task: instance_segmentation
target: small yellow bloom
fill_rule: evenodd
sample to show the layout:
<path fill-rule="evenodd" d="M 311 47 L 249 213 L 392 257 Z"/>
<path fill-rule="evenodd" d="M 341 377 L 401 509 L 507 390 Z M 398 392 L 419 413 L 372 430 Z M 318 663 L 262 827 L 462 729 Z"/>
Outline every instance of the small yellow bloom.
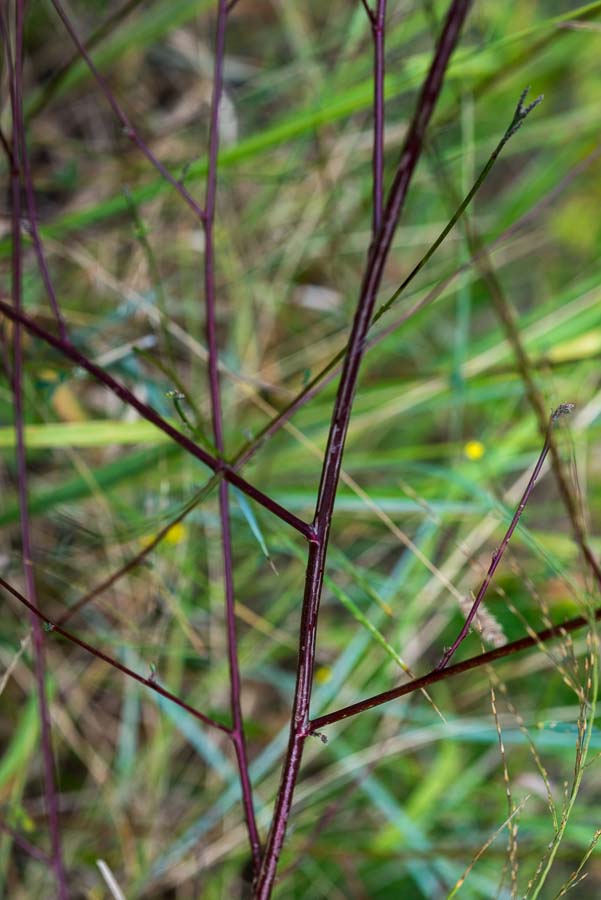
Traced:
<path fill-rule="evenodd" d="M 49 383 L 56 383 L 59 379 L 59 375 L 57 371 L 53 369 L 49 368 L 45 368 L 39 372 L 39 376 L 44 382 Z"/>
<path fill-rule="evenodd" d="M 332 675 L 332 669 L 328 666 L 322 666 L 317 669 L 315 676 L 315 681 L 319 684 L 325 684 L 331 679 Z"/>
<path fill-rule="evenodd" d="M 464 447 L 464 454 L 469 460 L 476 461 L 481 459 L 485 453 L 485 446 L 479 441 L 473 440 L 467 442 Z"/>
<path fill-rule="evenodd" d="M 176 523 L 167 531 L 162 540 L 166 545 L 176 545 L 182 542 L 187 537 L 187 526 L 182 523 Z M 138 539 L 138 542 L 141 548 L 144 549 L 154 542 L 158 535 L 156 534 L 148 534 L 143 536 Z"/>
<path fill-rule="evenodd" d="M 186 538 L 187 532 L 187 527 L 181 522 L 172 526 L 166 534 L 164 539 L 167 544 L 175 545 L 181 543 Z"/>

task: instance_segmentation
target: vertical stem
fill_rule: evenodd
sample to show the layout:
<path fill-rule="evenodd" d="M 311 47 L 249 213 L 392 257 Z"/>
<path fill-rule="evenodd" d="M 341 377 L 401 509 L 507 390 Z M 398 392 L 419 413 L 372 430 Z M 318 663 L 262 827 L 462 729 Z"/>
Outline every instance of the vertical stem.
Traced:
<path fill-rule="evenodd" d="M 223 69 L 227 15 L 227 0 L 219 0 L 214 55 L 214 67 L 209 139 L 208 165 L 206 186 L 204 226 L 205 245 L 204 252 L 204 278 L 208 372 L 214 442 L 219 458 L 224 457 L 223 425 L 219 381 L 215 277 L 214 231 L 219 143 L 219 115 L 223 86 Z M 231 735 L 236 754 L 242 793 L 242 800 L 250 844 L 254 873 L 259 869 L 261 848 L 254 810 L 241 705 L 241 683 L 237 648 L 230 516 L 229 511 L 229 485 L 223 479 L 219 485 L 219 511 L 222 548 L 226 612 L 228 656 L 230 679 L 230 703 L 232 719 Z"/>
<path fill-rule="evenodd" d="M 58 900 L 68 900 L 67 880 L 62 857 L 61 839 L 50 716 L 46 690 L 44 635 L 41 623 L 32 613 L 30 617 L 33 636 L 35 678 L 38 697 L 45 791 L 52 850 L 52 865 L 55 875 Z M 15 133 L 22 101 L 22 71 L 24 0 L 17 0 L 15 11 L 15 51 L 13 75 L 12 105 L 13 137 L 11 157 L 12 289 L 13 304 L 18 311 L 22 309 L 21 207 L 19 149 Z M 33 605 L 38 607 L 32 558 L 32 551 L 28 505 L 26 454 L 24 433 L 22 327 L 16 322 L 13 333 L 13 388 L 16 441 L 16 457 L 24 574 L 27 595 Z"/>
<path fill-rule="evenodd" d="M 309 712 L 313 677 L 318 616 L 330 529 L 345 443 L 360 366 L 365 347 L 365 341 L 388 254 L 412 176 L 422 151 L 425 133 L 441 90 L 445 73 L 470 5 L 470 0 L 452 0 L 430 68 L 419 95 L 415 113 L 404 143 L 399 164 L 383 214 L 381 226 L 372 240 L 365 273 L 344 361 L 329 432 L 313 524 L 317 540 L 309 548 L 301 622 L 298 663 L 289 741 L 269 837 L 256 887 L 256 896 L 262 900 L 271 896 L 279 857 L 283 844 L 306 737 L 310 732 Z"/>
<path fill-rule="evenodd" d="M 374 114 L 372 166 L 373 172 L 372 235 L 375 237 L 381 225 L 383 204 L 384 133 L 384 87 L 385 65 L 385 21 L 387 0 L 377 0 L 376 13 L 370 16 L 374 47 L 374 72 L 373 83 L 374 91 L 373 108 Z"/>

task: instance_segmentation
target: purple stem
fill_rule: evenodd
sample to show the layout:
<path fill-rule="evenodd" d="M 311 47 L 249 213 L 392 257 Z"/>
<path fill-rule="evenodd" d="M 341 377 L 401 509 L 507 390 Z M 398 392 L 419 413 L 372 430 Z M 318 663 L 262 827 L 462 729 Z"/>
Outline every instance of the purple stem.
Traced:
<path fill-rule="evenodd" d="M 21 324 L 32 334 L 44 341 L 102 383 L 125 403 L 139 412 L 142 417 L 153 424 L 214 472 L 221 472 L 225 479 L 279 518 L 286 522 L 302 534 L 311 542 L 315 539 L 314 528 L 238 475 L 228 463 L 214 457 L 197 444 L 186 435 L 176 429 L 149 406 L 137 398 L 135 394 L 83 354 L 67 339 L 56 337 L 19 310 L 0 300 L 0 312 L 15 323 Z"/>
<path fill-rule="evenodd" d="M 9 75 L 9 90 L 13 115 L 13 130 L 14 154 L 6 142 L 2 141 L 4 150 L 10 158 L 10 162 L 16 166 L 25 189 L 28 212 L 29 229 L 34 246 L 39 268 L 61 337 L 67 337 L 66 325 L 58 304 L 49 273 L 37 224 L 37 213 L 28 155 L 23 114 L 22 93 L 20 86 L 16 87 L 18 80 L 14 78 L 14 71 L 11 48 L 5 21 L 0 9 L 0 32 L 4 45 Z"/>
<path fill-rule="evenodd" d="M 554 412 L 550 419 L 544 444 L 537 462 L 508 528 L 500 545 L 493 554 L 491 563 L 463 626 L 452 645 L 446 650 L 436 668 L 437 671 L 445 668 L 452 657 L 469 632 L 471 624 L 487 591 L 493 576 L 501 560 L 525 508 L 550 448 L 551 436 L 551 429 L 556 421 L 562 416 L 569 413 L 573 408 L 573 404 L 561 404 Z"/>
<path fill-rule="evenodd" d="M 384 88 L 385 66 L 385 34 L 386 0 L 377 0 L 376 12 L 370 16 L 374 47 L 374 76 L 373 80 L 374 94 L 373 106 L 374 114 L 372 167 L 373 167 L 372 235 L 374 238 L 381 226 L 383 201 L 384 138 Z"/>
<path fill-rule="evenodd" d="M 33 638 L 34 664 L 39 710 L 45 793 L 52 851 L 51 855 L 58 899 L 65 900 L 69 897 L 62 852 L 50 713 L 46 693 L 46 676 L 44 638 L 41 623 L 33 613 L 30 617 Z M 28 505 L 28 486 L 24 429 L 22 328 L 16 323 L 13 336 L 13 374 L 14 422 L 16 436 L 16 459 L 24 575 L 29 607 L 34 612 L 37 606 Z M 15 125 L 22 100 L 23 34 L 24 0 L 17 0 L 15 7 L 15 49 L 11 96 L 13 127 L 11 178 L 12 270 L 12 298 L 15 310 L 20 312 L 22 305 L 22 270 L 20 174 L 18 164 L 18 150 L 15 139 Z M 7 32 L 5 45 L 9 45 Z"/>
<path fill-rule="evenodd" d="M 226 0 L 219 0 L 215 42 L 213 82 L 209 136 L 208 164 L 206 186 L 204 230 L 204 274 L 206 337 L 208 352 L 208 372 L 214 443 L 221 459 L 225 452 L 219 378 L 219 358 L 216 325 L 216 306 L 214 228 L 217 186 L 217 175 L 219 148 L 219 120 L 220 104 L 223 92 L 223 66 L 225 50 L 225 36 L 228 10 Z M 230 705 L 232 720 L 231 737 L 235 748 L 242 794 L 242 801 L 248 834 L 254 873 L 259 871 L 261 848 L 254 808 L 241 704 L 241 682 L 237 644 L 231 529 L 229 509 L 229 486 L 223 479 L 219 485 L 219 510 L 222 550 L 230 691 Z"/>
<path fill-rule="evenodd" d="M 313 524 L 317 540 L 310 544 L 300 628 L 299 655 L 289 741 L 269 837 L 256 887 L 256 896 L 262 900 L 271 896 L 279 857 L 284 840 L 305 740 L 310 732 L 309 713 L 314 665 L 318 615 L 329 536 L 344 447 L 360 365 L 365 348 L 365 341 L 391 243 L 406 196 L 410 181 L 422 151 L 424 136 L 442 87 L 444 75 L 470 5 L 470 0 L 452 0 L 430 69 L 420 92 L 415 113 L 405 140 L 400 160 L 383 216 L 382 224 L 370 247 L 366 270 L 348 345 L 332 417 Z"/>
<path fill-rule="evenodd" d="M 111 108 L 123 127 L 123 132 L 136 146 L 167 182 L 171 184 L 201 221 L 204 221 L 204 212 L 180 181 L 174 178 L 165 167 L 155 156 L 141 137 L 116 99 L 107 82 L 97 69 L 85 47 L 75 31 L 59 0 L 51 0 L 54 7 L 82 58 L 87 65 Z"/>
<path fill-rule="evenodd" d="M 102 661 L 169 700 L 192 715 L 206 725 L 217 729 L 228 735 L 231 734 L 229 727 L 206 715 L 191 706 L 163 687 L 151 676 L 147 678 L 140 675 L 130 668 L 84 641 L 62 627 L 58 621 L 51 619 L 30 602 L 9 583 L 0 576 L 0 585 L 21 603 L 29 609 L 41 631 L 41 622 L 45 623 L 49 632 L 56 632 L 68 640 Z"/>
<path fill-rule="evenodd" d="M 539 631 L 487 652 L 472 657 L 443 669 L 436 668 L 424 676 L 410 681 L 400 686 L 378 694 L 311 720 L 310 725 L 311 733 L 315 733 L 321 728 L 354 716 L 419 690 L 423 690 L 432 685 L 462 673 L 476 669 L 512 655 L 542 644 L 547 641 L 571 633 L 591 624 L 591 620 L 597 621 L 601 620 L 601 607 L 588 617 L 579 616 Z"/>

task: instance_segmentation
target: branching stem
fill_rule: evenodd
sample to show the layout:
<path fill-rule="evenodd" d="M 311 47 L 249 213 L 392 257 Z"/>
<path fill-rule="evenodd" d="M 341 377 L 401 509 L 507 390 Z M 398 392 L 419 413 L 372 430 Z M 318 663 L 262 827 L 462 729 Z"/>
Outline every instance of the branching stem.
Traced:
<path fill-rule="evenodd" d="M 390 190 L 381 225 L 371 244 L 365 273 L 344 361 L 329 432 L 313 524 L 317 542 L 310 544 L 301 617 L 297 673 L 288 747 L 282 770 L 282 776 L 267 844 L 256 888 L 256 897 L 265 900 L 271 895 L 302 758 L 304 742 L 310 732 L 309 715 L 315 656 L 318 617 L 330 529 L 345 443 L 360 366 L 365 348 L 365 341 L 392 240 L 404 203 L 412 176 L 422 151 L 426 130 L 441 90 L 445 73 L 470 5 L 469 0 L 452 0 L 432 62 L 417 101 L 416 110 L 404 143 L 399 164 Z"/>

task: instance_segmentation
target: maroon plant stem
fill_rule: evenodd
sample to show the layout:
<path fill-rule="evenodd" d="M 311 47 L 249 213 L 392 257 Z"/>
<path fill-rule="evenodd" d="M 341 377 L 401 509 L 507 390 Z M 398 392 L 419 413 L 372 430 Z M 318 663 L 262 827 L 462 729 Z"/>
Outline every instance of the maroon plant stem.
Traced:
<path fill-rule="evenodd" d="M 223 70 L 227 16 L 227 0 L 219 0 L 214 53 L 214 65 L 209 138 L 208 164 L 206 185 L 204 231 L 204 275 L 206 334 L 208 353 L 208 372 L 214 443 L 219 457 L 223 458 L 225 452 L 219 378 L 219 358 L 216 325 L 216 303 L 214 225 L 216 203 L 219 144 L 219 116 L 223 87 Z M 223 479 L 219 485 L 219 510 L 222 552 L 230 691 L 230 705 L 232 720 L 231 736 L 236 753 L 242 796 L 242 801 L 250 845 L 254 874 L 258 872 L 261 853 L 260 841 L 254 809 L 241 704 L 241 682 L 237 644 L 231 529 L 229 506 L 229 486 Z"/>
<path fill-rule="evenodd" d="M 573 404 L 561 404 L 552 415 L 548 427 L 544 444 L 536 464 L 508 528 L 499 547 L 494 551 L 490 565 L 463 626 L 453 643 L 445 652 L 435 670 L 444 669 L 469 632 L 471 624 L 486 593 L 493 577 L 525 508 L 550 448 L 552 427 L 559 417 L 570 412 L 573 408 Z"/>
<path fill-rule="evenodd" d="M 384 89 L 385 67 L 385 34 L 386 0 L 378 0 L 375 13 L 369 11 L 374 47 L 374 76 L 373 80 L 374 94 L 373 105 L 374 117 L 372 167 L 373 168 L 372 233 L 374 238 L 380 228 L 382 219 L 383 195 L 384 147 Z"/>
<path fill-rule="evenodd" d="M 309 732 L 309 712 L 314 665 L 318 615 L 329 536 L 344 447 L 363 350 L 385 264 L 412 175 L 422 151 L 425 133 L 442 87 L 445 72 L 470 5 L 470 0 L 452 0 L 430 68 L 421 90 L 383 216 L 382 224 L 370 247 L 367 265 L 344 362 L 331 422 L 313 524 L 317 540 L 309 548 L 300 631 L 299 655 L 289 741 L 268 841 L 256 887 L 256 896 L 263 900 L 271 895 L 279 857 L 284 840 L 295 786 L 300 767 L 304 742 Z"/>
<path fill-rule="evenodd" d="M 314 540 L 314 531 L 312 526 L 301 519 L 238 475 L 228 463 L 214 457 L 183 433 L 176 429 L 149 406 L 137 398 L 135 394 L 78 350 L 69 340 L 57 337 L 20 311 L 0 299 L 0 312 L 15 323 L 20 323 L 32 334 L 41 339 L 102 383 L 125 403 L 139 412 L 142 417 L 153 424 L 214 472 L 220 472 L 226 480 L 238 488 L 265 508 L 300 532 L 310 541 Z"/>
<path fill-rule="evenodd" d="M 123 127 L 123 132 L 136 146 L 167 182 L 171 184 L 201 221 L 204 219 L 204 212 L 180 181 L 173 177 L 162 163 L 155 156 L 141 137 L 116 99 L 107 82 L 97 69 L 84 45 L 75 31 L 59 0 L 50 0 L 76 47 L 78 52 L 88 67 L 111 108 Z"/>
<path fill-rule="evenodd" d="M 548 641 L 591 625 L 591 617 L 579 616 L 539 631 L 484 653 L 472 657 L 443 669 L 435 668 L 425 675 L 404 684 L 316 718 L 310 721 L 310 733 L 315 733 L 323 727 L 359 714 L 363 712 L 430 686 L 462 673 L 476 669 Z M 601 621 L 601 608 L 597 608 L 591 616 L 594 621 Z"/>
<path fill-rule="evenodd" d="M 146 678 L 110 656 L 63 628 L 58 621 L 51 619 L 32 603 L 9 583 L 0 576 L 0 586 L 8 592 L 22 604 L 27 607 L 36 619 L 38 626 L 42 621 L 46 625 L 49 632 L 56 632 L 68 640 L 102 661 L 169 700 L 192 715 L 206 725 L 217 729 L 228 735 L 231 734 L 230 727 L 202 713 L 160 685 L 152 675 Z"/>
<path fill-rule="evenodd" d="M 38 699 L 45 792 L 52 852 L 51 856 L 58 900 L 68 900 L 68 888 L 62 853 L 61 838 L 50 713 L 47 699 L 44 636 L 39 619 L 33 613 L 30 617 L 32 631 L 35 679 Z M 13 378 L 14 424 L 16 436 L 16 458 L 24 576 L 29 608 L 34 612 L 37 606 L 28 505 L 28 486 L 24 429 L 22 328 L 16 323 L 13 335 Z M 22 98 L 22 64 L 24 0 L 17 0 L 15 7 L 15 49 L 11 96 L 12 104 L 13 134 L 11 176 L 12 274 L 12 298 L 15 310 L 20 312 L 22 305 L 22 267 L 20 174 L 18 164 L 18 150 L 15 132 L 18 111 Z M 5 46 L 9 44 L 7 31 Z"/>
<path fill-rule="evenodd" d="M 59 333 L 63 338 L 67 337 L 67 330 L 65 321 L 60 310 L 49 272 L 37 223 L 38 218 L 27 147 L 23 113 L 23 99 L 19 80 L 13 77 L 9 77 L 9 90 L 13 115 L 13 137 L 17 167 L 25 192 L 28 211 L 28 224 L 41 276 L 56 320 Z M 14 72 L 9 38 L 3 14 L 0 8 L 0 32 L 3 41 L 9 74 Z M 3 142 L 4 149 L 12 158 L 13 154 L 8 145 Z"/>
<path fill-rule="evenodd" d="M 53 313 L 57 323 L 59 334 L 62 338 L 67 338 L 67 326 L 63 315 L 60 309 L 49 271 L 37 222 L 37 211 L 31 173 L 27 151 L 25 133 L 22 127 L 22 117 L 18 127 L 21 132 L 20 147 L 22 179 L 24 185 L 28 211 L 28 226 L 37 260 L 38 266 Z"/>

